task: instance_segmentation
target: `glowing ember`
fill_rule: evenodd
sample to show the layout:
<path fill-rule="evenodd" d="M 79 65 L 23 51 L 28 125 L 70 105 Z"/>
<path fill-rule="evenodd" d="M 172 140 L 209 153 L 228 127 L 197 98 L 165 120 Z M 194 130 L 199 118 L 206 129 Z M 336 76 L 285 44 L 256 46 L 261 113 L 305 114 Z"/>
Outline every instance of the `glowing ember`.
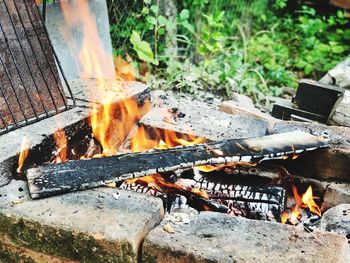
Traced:
<path fill-rule="evenodd" d="M 17 173 L 22 173 L 23 169 L 23 165 L 28 155 L 29 149 L 29 142 L 26 137 L 23 137 L 22 141 L 21 150 L 19 157 L 17 171 Z"/>
<path fill-rule="evenodd" d="M 250 163 L 242 161 L 238 162 L 234 162 L 225 164 L 215 165 L 207 165 L 197 166 L 194 168 L 200 171 L 205 172 L 207 172 L 206 173 L 214 171 L 219 170 L 225 167 L 230 167 L 234 169 L 239 168 L 244 168 L 246 169 L 254 167 L 258 164 L 256 163 Z"/>
<path fill-rule="evenodd" d="M 153 174 L 155 175 L 146 176 L 139 178 L 131 179 L 126 181 L 126 184 L 137 184 L 151 188 L 158 191 L 163 192 L 167 194 L 172 193 L 190 193 L 197 196 L 207 199 L 208 199 L 209 195 L 208 194 L 205 190 L 196 188 L 191 188 L 180 184 L 167 182 L 160 174 Z"/>

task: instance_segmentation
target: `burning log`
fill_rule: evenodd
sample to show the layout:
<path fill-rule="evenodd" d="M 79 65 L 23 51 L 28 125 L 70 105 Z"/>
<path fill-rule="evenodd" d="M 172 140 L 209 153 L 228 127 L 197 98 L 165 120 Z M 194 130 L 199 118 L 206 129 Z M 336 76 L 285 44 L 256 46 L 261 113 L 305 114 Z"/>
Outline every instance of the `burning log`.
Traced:
<path fill-rule="evenodd" d="M 167 200 L 167 210 L 171 210 L 171 205 L 178 205 L 172 202 L 178 201 L 178 197 L 172 200 L 172 196 L 184 196 L 188 205 L 200 211 L 213 211 L 231 214 L 237 216 L 243 216 L 247 218 L 263 220 L 281 221 L 281 215 L 286 207 L 286 191 L 281 187 L 266 185 L 250 185 L 242 183 L 238 183 L 230 176 L 222 176 L 217 174 L 207 175 L 196 174 L 187 178 L 182 178 L 184 175 L 179 179 L 173 183 L 167 182 L 165 177 L 159 174 L 125 181 L 121 186 L 121 188 L 160 197 Z"/>
<path fill-rule="evenodd" d="M 27 177 L 29 188 L 32 198 L 40 198 L 72 191 L 81 190 L 104 185 L 117 180 L 122 180 L 181 169 L 187 169 L 195 166 L 238 163 L 242 162 L 255 164 L 265 160 L 286 158 L 285 157 L 320 148 L 328 147 L 326 142 L 322 139 L 303 132 L 292 132 L 255 138 L 227 140 L 219 142 L 174 148 L 165 150 L 154 150 L 145 152 L 125 154 L 108 157 L 85 160 L 71 161 L 59 164 L 48 164 L 33 168 L 27 170 Z"/>

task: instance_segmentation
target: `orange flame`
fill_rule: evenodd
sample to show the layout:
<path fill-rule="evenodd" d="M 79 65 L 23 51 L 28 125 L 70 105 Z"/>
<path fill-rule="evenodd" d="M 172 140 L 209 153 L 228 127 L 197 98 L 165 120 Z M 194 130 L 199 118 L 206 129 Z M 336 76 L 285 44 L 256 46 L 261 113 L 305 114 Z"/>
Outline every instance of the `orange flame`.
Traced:
<path fill-rule="evenodd" d="M 64 130 L 62 129 L 60 129 L 56 131 L 53 136 L 56 143 L 56 150 L 55 163 L 61 163 L 67 161 L 68 148 L 67 147 L 67 138 Z"/>
<path fill-rule="evenodd" d="M 310 212 L 311 212 L 318 215 L 319 216 L 321 216 L 321 210 L 317 204 L 315 202 L 313 198 L 313 191 L 311 186 L 309 186 L 306 192 L 303 194 L 302 199 L 302 203 L 309 208 Z"/>
<path fill-rule="evenodd" d="M 311 212 L 319 216 L 321 216 L 321 210 L 314 200 L 312 187 L 310 185 L 308 188 L 306 192 L 301 196 L 299 194 L 297 189 L 295 185 L 292 185 L 292 190 L 296 204 L 295 205 L 292 209 L 292 210 L 290 214 L 287 210 L 281 214 L 281 222 L 285 224 L 288 220 L 292 224 L 297 224 L 302 216 L 300 212 L 300 208 L 308 208 L 310 212 Z"/>
<path fill-rule="evenodd" d="M 18 161 L 17 173 L 22 173 L 23 169 L 23 166 L 26 159 L 28 155 L 29 151 L 29 142 L 26 137 L 23 137 L 22 141 L 21 150 Z"/>
<path fill-rule="evenodd" d="M 196 188 L 190 188 L 174 183 L 167 182 L 160 174 L 153 174 L 155 175 L 146 176 L 138 178 L 132 179 L 127 180 L 126 183 L 128 184 L 132 184 L 136 183 L 140 185 L 146 186 L 155 190 L 159 190 L 164 192 L 165 193 L 189 193 L 208 199 L 209 197 L 208 193 L 205 190 Z"/>
<path fill-rule="evenodd" d="M 121 86 L 116 83 L 114 87 L 108 88 L 113 90 L 115 95 L 117 93 L 120 101 L 116 102 L 116 97 L 106 93 L 106 76 L 111 76 L 115 80 L 135 80 L 135 71 L 131 64 L 132 60 L 127 54 L 127 62 L 120 57 L 115 57 L 113 67 L 113 57 L 106 53 L 99 37 L 96 25 L 96 18 L 90 10 L 88 5 L 88 1 L 61 1 L 60 3 L 67 26 L 72 32 L 75 26 L 82 26 L 84 35 L 79 55 L 80 61 L 82 78 L 93 76 L 97 78 L 95 91 L 103 98 L 100 105 L 93 103 L 90 121 L 94 137 L 98 140 L 101 145 L 103 150 L 102 154 L 93 157 L 109 156 L 114 155 L 119 153 L 122 146 L 132 131 L 136 131 L 130 142 L 132 151 L 135 152 L 153 149 L 164 149 L 174 147 L 180 145 L 186 145 L 202 143 L 204 139 L 193 136 L 183 136 L 171 131 L 158 132 L 158 131 L 153 132 L 154 137 L 150 137 L 144 127 L 135 128 L 138 121 L 144 114 L 150 110 L 150 103 L 146 103 L 140 107 L 135 99 L 125 99 L 122 93 Z"/>
<path fill-rule="evenodd" d="M 174 131 L 166 130 L 161 131 L 154 129 L 148 131 L 142 126 L 140 126 L 132 140 L 132 145 L 131 147 L 133 152 L 138 152 L 153 149 L 166 149 L 171 148 L 182 145 L 191 145 L 203 143 L 206 141 L 204 138 L 197 137 L 192 135 L 179 134 Z M 155 138 L 150 138 L 150 132 Z"/>

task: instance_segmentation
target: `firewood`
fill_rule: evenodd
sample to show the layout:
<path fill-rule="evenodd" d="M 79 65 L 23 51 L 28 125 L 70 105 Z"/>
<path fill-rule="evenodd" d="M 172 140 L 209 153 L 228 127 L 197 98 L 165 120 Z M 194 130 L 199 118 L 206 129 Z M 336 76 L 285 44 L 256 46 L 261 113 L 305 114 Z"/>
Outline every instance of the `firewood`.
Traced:
<path fill-rule="evenodd" d="M 291 132 L 248 139 L 236 139 L 191 146 L 177 147 L 171 149 L 161 150 L 153 150 L 146 152 L 124 154 L 115 156 L 84 160 L 70 161 L 58 164 L 48 164 L 28 169 L 27 173 L 27 177 L 30 193 L 32 198 L 40 198 L 72 191 L 81 190 L 101 186 L 117 180 L 122 180 L 181 169 L 191 168 L 195 166 L 245 162 L 243 163 L 258 163 L 265 160 L 286 158 L 284 156 L 299 154 L 305 151 L 309 151 L 328 146 L 323 139 L 304 132 Z"/>

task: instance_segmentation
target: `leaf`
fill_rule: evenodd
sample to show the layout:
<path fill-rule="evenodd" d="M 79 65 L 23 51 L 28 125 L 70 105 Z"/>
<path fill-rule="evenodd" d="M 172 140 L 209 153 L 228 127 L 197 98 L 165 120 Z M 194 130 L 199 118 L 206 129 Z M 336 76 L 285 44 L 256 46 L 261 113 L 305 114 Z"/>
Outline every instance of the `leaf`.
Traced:
<path fill-rule="evenodd" d="M 309 75 L 313 70 L 313 68 L 311 64 L 307 64 L 304 69 L 305 74 Z"/>
<path fill-rule="evenodd" d="M 158 14 L 158 6 L 156 5 L 152 5 L 150 8 L 150 9 L 154 14 Z"/>
<path fill-rule="evenodd" d="M 147 16 L 146 18 L 147 22 L 148 22 L 153 25 L 156 25 L 157 23 L 157 21 L 155 17 L 151 16 Z"/>
<path fill-rule="evenodd" d="M 338 46 L 332 46 L 331 48 L 332 52 L 336 54 L 340 54 L 344 52 L 345 50 L 346 49 L 342 46 L 336 45 Z"/>
<path fill-rule="evenodd" d="M 168 19 L 161 15 L 159 16 L 158 17 L 158 23 L 160 26 L 164 26 L 164 25 L 168 24 Z"/>
<path fill-rule="evenodd" d="M 184 9 L 180 12 L 180 16 L 179 14 L 181 20 L 184 21 L 184 20 L 188 20 L 190 16 L 190 14 L 189 10 L 185 9 Z"/>
<path fill-rule="evenodd" d="M 133 31 L 130 37 L 130 41 L 133 45 L 133 47 L 137 54 L 139 58 L 140 59 L 146 62 L 148 62 L 157 65 L 158 63 L 158 61 L 154 59 L 154 55 L 152 50 L 150 46 L 146 41 L 142 41 L 140 36 L 138 32 L 134 31 Z"/>

